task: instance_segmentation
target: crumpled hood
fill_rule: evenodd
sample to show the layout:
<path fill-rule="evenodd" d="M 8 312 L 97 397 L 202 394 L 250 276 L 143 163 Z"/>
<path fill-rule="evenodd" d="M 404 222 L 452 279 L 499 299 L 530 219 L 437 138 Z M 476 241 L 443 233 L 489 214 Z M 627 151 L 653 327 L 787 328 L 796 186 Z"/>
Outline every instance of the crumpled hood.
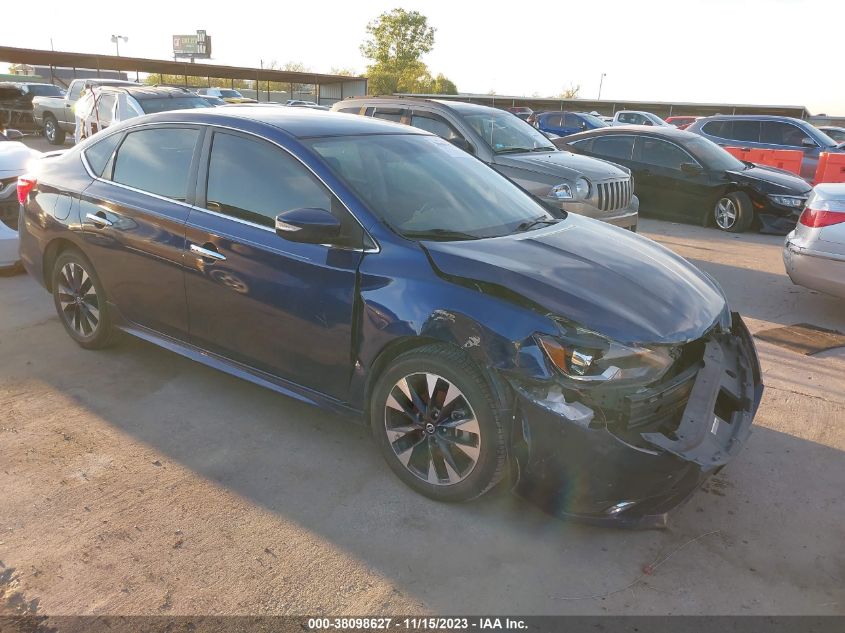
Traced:
<path fill-rule="evenodd" d="M 11 172 L 16 172 L 12 175 L 25 172 L 30 161 L 42 155 L 41 152 L 36 151 L 17 141 L 2 141 L 0 144 L 0 173 Z"/>
<path fill-rule="evenodd" d="M 630 232 L 593 220 L 570 214 L 567 219 L 551 227 L 499 238 L 457 242 L 423 242 L 438 271 L 458 281 L 481 282 L 493 293 L 513 301 L 525 300 L 527 304 L 618 341 L 628 343 L 678 343 L 698 338 L 727 312 L 724 294 L 714 281 L 691 264 L 657 243 Z"/>
<path fill-rule="evenodd" d="M 731 171 L 727 172 L 739 182 L 746 182 L 753 181 L 761 184 L 761 188 L 770 193 L 778 193 L 788 195 L 808 195 L 812 187 L 802 178 L 790 172 L 773 167 L 761 165 L 756 166 L 743 170 Z"/>
<path fill-rule="evenodd" d="M 530 171 L 550 176 L 562 177 L 573 180 L 582 174 L 592 181 L 599 181 L 609 179 L 623 179 L 629 174 L 618 166 L 602 160 L 576 154 L 562 150 L 545 153 L 530 153 L 506 155 L 495 157 L 495 163 L 501 165 Z"/>

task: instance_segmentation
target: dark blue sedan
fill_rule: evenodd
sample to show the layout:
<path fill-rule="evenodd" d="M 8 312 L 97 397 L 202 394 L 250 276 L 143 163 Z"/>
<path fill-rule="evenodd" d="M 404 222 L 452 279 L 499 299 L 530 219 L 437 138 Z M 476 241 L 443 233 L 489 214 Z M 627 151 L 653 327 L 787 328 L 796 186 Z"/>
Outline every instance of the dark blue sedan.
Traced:
<path fill-rule="evenodd" d="M 740 317 L 730 312 L 718 284 L 676 255 L 634 233 L 544 206 L 486 165 L 440 138 L 413 128 L 362 117 L 258 105 L 164 113 L 132 119 L 98 134 L 19 180 L 21 255 L 27 270 L 53 294 L 56 309 L 68 334 L 85 349 L 102 348 L 117 329 L 297 399 L 352 416 L 369 424 L 388 465 L 412 488 L 437 500 L 456 501 L 477 497 L 508 475 L 517 491 L 554 513 L 616 523 L 654 524 L 737 453 L 748 434 L 762 391 L 756 349 Z"/>

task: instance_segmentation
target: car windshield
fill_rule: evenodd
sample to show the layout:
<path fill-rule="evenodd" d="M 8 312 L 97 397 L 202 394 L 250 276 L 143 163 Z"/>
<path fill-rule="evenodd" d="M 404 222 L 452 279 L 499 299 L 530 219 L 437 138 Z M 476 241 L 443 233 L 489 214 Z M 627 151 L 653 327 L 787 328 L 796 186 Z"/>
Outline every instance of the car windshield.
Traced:
<path fill-rule="evenodd" d="M 838 142 L 833 138 L 823 131 L 816 128 L 810 128 L 811 132 L 811 136 L 816 140 L 824 147 L 833 147 L 839 145 L 840 142 Z"/>
<path fill-rule="evenodd" d="M 28 89 L 31 94 L 35 96 L 50 96 L 61 97 L 66 93 L 61 89 L 53 85 L 29 85 Z"/>
<path fill-rule="evenodd" d="M 743 170 L 747 168 L 746 164 L 736 158 L 721 147 L 708 139 L 701 137 L 696 137 L 684 141 L 684 147 L 708 169 L 721 170 Z"/>
<path fill-rule="evenodd" d="M 601 119 L 591 114 L 586 113 L 582 113 L 578 115 L 595 127 L 609 127 L 609 124 Z"/>
<path fill-rule="evenodd" d="M 537 151 L 556 151 L 555 147 L 543 134 L 521 119 L 507 112 L 491 110 L 487 111 L 462 113 L 463 118 L 484 140 L 491 148 L 497 154 Z"/>
<path fill-rule="evenodd" d="M 137 99 L 144 112 L 148 114 L 166 111 L 184 109 L 202 108 L 213 107 L 210 103 L 203 98 L 198 96 L 194 97 L 172 97 Z"/>
<path fill-rule="evenodd" d="M 220 96 L 224 98 L 242 98 L 242 95 L 237 90 L 229 89 L 220 89 Z"/>
<path fill-rule="evenodd" d="M 439 137 L 427 135 L 369 135 L 323 138 L 309 140 L 310 147 L 324 160 L 331 170 L 352 189 L 368 207 L 396 232 L 410 239 L 423 239 L 440 241 L 483 238 L 501 236 L 555 222 L 564 215 L 554 215 L 508 180 L 480 161 Z M 515 119 L 510 113 L 505 116 Z"/>

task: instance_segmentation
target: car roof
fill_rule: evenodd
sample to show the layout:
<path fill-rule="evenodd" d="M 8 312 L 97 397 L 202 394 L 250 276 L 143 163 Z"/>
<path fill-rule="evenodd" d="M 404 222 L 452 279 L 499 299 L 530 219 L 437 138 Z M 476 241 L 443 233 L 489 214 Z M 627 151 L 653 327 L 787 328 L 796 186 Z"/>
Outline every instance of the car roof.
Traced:
<path fill-rule="evenodd" d="M 807 123 L 807 121 L 793 117 L 778 115 L 723 115 L 719 114 L 701 118 L 702 123 L 711 120 L 759 120 L 782 121 L 798 121 L 803 123 Z"/>
<path fill-rule="evenodd" d="M 374 97 L 364 97 L 352 98 L 339 102 L 340 104 L 381 105 L 398 107 L 399 106 L 412 106 L 416 104 L 431 104 L 461 113 L 494 111 L 497 112 L 506 112 L 505 110 L 488 106 L 466 102 L 418 97 L 403 97 L 378 96 Z"/>
<path fill-rule="evenodd" d="M 378 134 L 430 135 L 428 132 L 409 126 L 373 118 L 306 108 L 292 108 L 266 104 L 235 104 L 217 108 L 207 108 L 166 112 L 145 116 L 144 121 L 190 122 L 213 125 L 237 124 L 241 121 L 251 121 L 261 123 L 278 129 L 293 137 L 300 138 Z"/>
<path fill-rule="evenodd" d="M 198 96 L 187 88 L 176 87 L 132 85 L 119 85 L 115 86 L 102 86 L 98 88 L 105 92 L 124 92 L 138 99 L 158 98 L 184 96 Z"/>
<path fill-rule="evenodd" d="M 567 141 L 598 136 L 619 135 L 637 135 L 659 137 L 682 144 L 687 141 L 703 138 L 693 133 L 673 127 L 628 125 L 626 126 L 614 126 L 594 129 L 572 135 L 564 138 Z"/>

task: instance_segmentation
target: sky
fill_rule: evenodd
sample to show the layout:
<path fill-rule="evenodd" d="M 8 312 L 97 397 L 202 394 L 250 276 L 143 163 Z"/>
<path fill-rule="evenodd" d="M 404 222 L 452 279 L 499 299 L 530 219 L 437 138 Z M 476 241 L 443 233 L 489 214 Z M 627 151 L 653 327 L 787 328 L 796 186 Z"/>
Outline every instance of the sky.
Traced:
<path fill-rule="evenodd" d="M 21 20 L 3 31 L 2 45 L 50 49 L 51 41 L 55 50 L 113 54 L 112 33 L 129 37 L 121 46 L 121 55 L 171 59 L 171 35 L 206 30 L 213 39 L 213 63 L 258 66 L 261 62 L 300 62 L 315 72 L 328 72 L 334 67 L 365 71 L 367 61 L 358 52 L 368 21 L 395 7 L 421 11 L 437 30 L 434 50 L 423 59 L 434 74 L 445 73 L 461 92 L 551 96 L 578 84 L 582 98 L 597 98 L 601 74 L 605 74 L 601 95 L 605 99 L 788 105 L 806 105 L 812 114 L 845 115 L 845 86 L 842 26 L 845 22 L 845 0 L 637 0 L 490 2 L 376 0 L 300 2 L 208 1 L 202 3 L 147 0 L 128 11 L 104 10 L 96 2 L 86 9 L 63 0 L 41 2 L 39 14 L 57 16 L 51 20 Z"/>

